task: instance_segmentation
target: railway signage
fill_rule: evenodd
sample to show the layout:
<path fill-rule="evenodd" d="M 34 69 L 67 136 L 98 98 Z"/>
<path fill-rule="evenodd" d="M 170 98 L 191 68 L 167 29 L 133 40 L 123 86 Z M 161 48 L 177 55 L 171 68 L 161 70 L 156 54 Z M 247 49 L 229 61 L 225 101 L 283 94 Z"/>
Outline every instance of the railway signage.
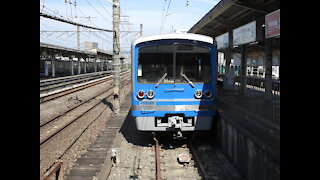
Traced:
<path fill-rule="evenodd" d="M 229 45 L 228 41 L 229 37 L 228 33 L 229 32 L 225 33 L 216 37 L 215 39 L 217 43 L 217 48 L 218 50 L 221 49 L 227 48 Z"/>
<path fill-rule="evenodd" d="M 268 38 L 269 38 L 281 35 L 280 34 L 280 9 L 277 10 L 271 13 L 266 15 L 265 18 L 265 37 Z"/>
<path fill-rule="evenodd" d="M 240 45 L 256 41 L 256 21 L 254 21 L 247 24 L 237 28 L 233 30 L 233 46 Z"/>

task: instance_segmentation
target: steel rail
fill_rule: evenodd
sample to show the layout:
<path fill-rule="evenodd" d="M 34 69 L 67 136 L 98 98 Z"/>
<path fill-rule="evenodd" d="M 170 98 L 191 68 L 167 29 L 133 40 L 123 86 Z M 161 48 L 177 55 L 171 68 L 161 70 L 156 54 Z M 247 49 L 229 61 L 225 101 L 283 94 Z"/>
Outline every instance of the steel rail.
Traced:
<path fill-rule="evenodd" d="M 160 163 L 160 157 L 159 144 L 158 140 L 156 138 L 155 134 L 152 135 L 154 135 L 153 139 L 155 142 L 155 158 L 156 164 L 155 162 L 156 168 L 155 174 L 156 176 L 156 180 L 162 180 L 161 174 Z"/>
<path fill-rule="evenodd" d="M 90 76 L 95 75 L 99 75 L 110 74 L 114 71 L 109 70 L 107 71 L 103 71 L 90 73 L 82 74 L 73 75 L 61 77 L 52 78 L 40 80 L 40 85 L 43 84 L 52 82 L 57 81 L 63 80 L 70 79 L 77 77 Z"/>
<path fill-rule="evenodd" d="M 202 177 L 203 180 L 209 179 L 206 173 L 204 172 L 206 172 L 204 167 L 203 166 L 199 161 L 199 157 L 196 152 L 194 147 L 193 147 L 192 143 L 194 139 L 195 135 L 193 135 L 190 141 L 188 146 L 190 150 L 191 154 L 192 152 L 192 156 L 194 159 L 194 161 L 199 168 L 200 169 L 200 173 Z"/>
<path fill-rule="evenodd" d="M 43 86 L 45 87 L 40 87 L 40 92 L 51 91 L 49 90 L 57 89 L 59 88 L 68 86 L 81 83 L 87 82 L 91 80 L 98 79 L 106 76 L 108 75 L 101 75 L 99 76 L 82 77 L 80 78 L 71 79 L 67 81 L 57 82 L 53 84 L 47 85 Z"/>
<path fill-rule="evenodd" d="M 40 128 L 51 122 L 60 117 L 77 108 L 93 99 L 110 90 L 111 89 L 113 88 L 111 87 L 106 90 L 86 100 L 82 102 L 76 106 L 66 111 L 61 114 L 58 115 L 43 123 L 40 123 Z"/>
<path fill-rule="evenodd" d="M 107 81 L 111 80 L 111 77 L 107 77 L 106 79 L 98 80 L 97 81 L 86 84 L 83 84 L 77 87 L 69 88 L 71 89 L 66 89 L 62 91 L 48 95 L 49 96 L 40 97 L 40 103 L 44 103 L 58 98 L 75 92 L 88 88 Z"/>
<path fill-rule="evenodd" d="M 89 87 L 102 83 L 106 81 L 107 81 L 113 77 L 111 74 L 109 77 L 107 75 L 106 79 L 104 79 L 98 80 L 100 79 L 92 80 L 95 82 L 87 82 L 76 87 L 68 88 L 60 90 L 62 91 L 56 92 L 52 92 L 52 93 L 48 95 L 44 95 L 41 97 L 40 98 L 40 103 L 44 103 L 57 98 L 67 95 L 71 93 L 76 92 Z M 130 71 L 125 71 L 127 72 L 124 72 L 120 75 L 124 75 L 124 76 L 130 73 Z"/>
<path fill-rule="evenodd" d="M 97 106 L 101 103 L 103 102 L 99 101 L 87 110 L 81 114 L 77 117 L 66 124 L 61 128 L 52 132 L 51 134 L 40 140 L 40 145 L 41 145 L 50 139 L 64 129 L 74 122 L 80 118 L 88 112 Z M 112 96 L 113 94 L 113 92 L 112 92 L 105 98 L 108 98 Z M 40 127 L 40 128 L 49 123 L 48 121 L 47 123 L 46 123 Z M 123 84 L 121 87 L 121 88 L 125 86 L 126 85 L 128 84 Z M 56 119 L 58 118 L 55 118 L 49 121 L 51 122 Z M 63 115 L 59 116 L 60 117 L 66 114 L 65 112 Z M 96 97 L 96 96 L 90 99 L 90 100 Z M 108 91 L 109 90 L 113 88 L 111 88 L 107 90 Z M 103 92 L 104 94 L 106 91 Z M 77 107 L 79 107 L 78 105 Z"/>
<path fill-rule="evenodd" d="M 50 178 L 53 174 L 54 173 L 56 173 L 56 179 L 58 180 L 62 180 L 63 178 L 63 174 L 62 169 L 63 161 L 59 160 L 53 164 L 47 172 L 40 177 L 40 180 L 49 180 Z"/>
<path fill-rule="evenodd" d="M 111 75 L 113 74 L 113 71 L 102 71 L 104 72 L 99 72 L 91 73 L 81 74 L 69 76 L 54 78 L 47 79 L 43 80 L 40 80 L 40 87 L 44 88 L 45 86 L 49 86 L 55 84 L 63 83 L 65 82 L 69 82 L 74 80 L 78 80 L 90 77 L 98 77 L 102 76 Z M 130 72 L 130 70 L 126 70 L 128 71 L 122 71 L 122 73 Z"/>
<path fill-rule="evenodd" d="M 71 144 L 65 149 L 57 159 L 57 161 L 61 161 L 61 159 L 66 152 L 73 146 L 82 135 L 96 120 L 100 118 L 102 114 L 107 108 L 106 106 L 97 117 L 89 123 L 87 127 L 82 130 L 82 131 L 79 135 L 79 136 L 75 138 Z M 55 162 L 54 164 L 49 167 L 51 169 L 55 168 L 56 164 Z M 124 84 L 126 85 L 120 86 L 122 87 L 127 85 L 131 83 L 132 82 L 128 81 Z M 59 173 L 59 177 L 60 179 L 60 174 L 64 173 L 62 171 L 61 169 Z M 111 93 L 110 95 L 105 98 L 108 98 L 112 97 L 112 94 Z M 46 176 L 47 173 L 48 175 L 48 170 L 47 172 L 41 177 Z M 124 80 L 123 82 L 125 82 Z"/>
<path fill-rule="evenodd" d="M 109 75 L 111 75 L 111 73 L 106 73 L 102 74 L 90 74 L 79 76 L 75 76 L 59 79 L 49 80 L 45 82 L 41 82 L 40 80 L 40 88 L 46 88 L 44 87 L 49 86 L 61 83 L 70 82 L 70 81 L 83 79 L 91 77 L 93 78 L 97 77 L 101 77 Z"/>
<path fill-rule="evenodd" d="M 77 108 L 85 103 L 86 103 L 91 100 L 110 90 L 113 88 L 111 87 L 106 90 L 92 97 L 91 97 L 84 101 L 71 108 L 64 112 L 54 117 L 49 120 L 45 121 L 44 123 L 40 123 L 40 128 L 45 125 L 64 115 L 69 112 Z"/>

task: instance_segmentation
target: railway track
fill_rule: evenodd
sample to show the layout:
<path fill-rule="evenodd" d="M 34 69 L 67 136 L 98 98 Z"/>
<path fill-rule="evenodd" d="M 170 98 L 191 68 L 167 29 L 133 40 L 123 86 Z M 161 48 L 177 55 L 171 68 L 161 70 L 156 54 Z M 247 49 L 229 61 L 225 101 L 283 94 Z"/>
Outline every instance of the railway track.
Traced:
<path fill-rule="evenodd" d="M 107 83 L 110 85 L 105 90 L 85 100 L 79 101 L 74 107 L 68 108 L 64 111 L 57 114 L 48 119 L 43 119 L 40 122 L 40 158 L 41 174 L 42 174 L 53 165 L 55 161 L 61 159 L 64 155 L 77 141 L 92 124 L 97 120 L 106 114 L 106 111 L 110 111 L 110 107 L 112 110 L 111 102 L 113 98 L 113 87 L 111 83 Z M 122 77 L 121 88 L 123 88 L 130 84 L 130 74 L 126 73 L 122 73 Z M 104 81 L 104 82 L 108 81 L 112 82 L 110 77 L 109 79 Z"/>
<path fill-rule="evenodd" d="M 111 75 L 112 71 L 104 71 L 102 72 L 90 73 L 78 75 L 68 76 L 64 77 L 54 78 L 44 80 L 40 80 L 40 93 L 47 92 L 58 89 L 76 84 L 87 82 L 92 80 L 97 79 Z"/>
<path fill-rule="evenodd" d="M 183 179 L 192 180 L 201 179 L 197 169 L 194 165 L 195 165 L 195 161 L 192 157 L 192 155 L 189 150 L 189 145 L 188 147 L 189 140 L 174 140 L 170 139 L 162 140 L 163 142 L 159 144 L 159 140 L 155 139 L 155 159 L 156 169 L 155 174 L 156 180 L 171 179 Z"/>
<path fill-rule="evenodd" d="M 156 180 L 183 179 L 200 179 L 209 180 L 213 179 L 234 180 L 241 180 L 240 176 L 235 169 L 227 159 L 218 148 L 211 143 L 206 140 L 204 135 L 197 136 L 195 133 L 190 139 L 182 140 L 162 139 L 162 142 L 159 146 L 159 140 L 154 138 L 155 143 L 154 147 L 155 155 L 155 174 Z"/>
<path fill-rule="evenodd" d="M 119 150 L 119 162 L 111 170 L 108 180 L 135 179 L 169 180 L 183 179 L 190 180 L 202 179 L 207 180 L 215 179 L 228 180 L 241 180 L 240 176 L 224 155 L 202 135 L 198 135 L 196 134 L 186 139 L 173 139 L 169 136 L 154 138 L 146 138 L 146 133 L 136 132 L 136 135 L 123 132 L 125 137 L 130 143 L 125 142 L 118 143 L 122 139 L 118 137 L 116 145 Z M 130 139 L 129 136 L 130 136 L 141 140 Z M 128 131 L 132 131 L 129 126 Z"/>
<path fill-rule="evenodd" d="M 105 77 L 89 81 L 90 82 L 83 83 L 82 81 L 76 82 L 78 83 L 82 82 L 82 84 L 78 84 L 71 87 L 64 88 L 57 91 L 55 91 L 43 94 L 40 94 L 40 103 L 44 103 L 48 101 L 53 100 L 60 97 L 64 96 L 68 94 L 76 92 L 84 89 L 107 81 L 112 80 L 112 75 L 108 76 L 103 75 L 105 76 Z M 130 74 L 130 71 L 126 71 L 119 74 L 122 76 L 125 75 Z M 63 87 L 65 86 L 60 86 L 60 88 Z M 75 84 L 75 82 L 72 83 Z"/>

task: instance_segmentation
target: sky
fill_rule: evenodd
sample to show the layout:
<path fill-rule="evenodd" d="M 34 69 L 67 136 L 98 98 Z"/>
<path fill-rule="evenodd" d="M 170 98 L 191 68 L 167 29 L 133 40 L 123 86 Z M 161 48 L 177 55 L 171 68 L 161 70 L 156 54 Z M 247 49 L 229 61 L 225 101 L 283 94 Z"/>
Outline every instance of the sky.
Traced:
<path fill-rule="evenodd" d="M 123 52 L 128 51 L 132 40 L 140 36 L 140 24 L 143 24 L 143 36 L 165 33 L 169 33 L 177 29 L 188 30 L 194 25 L 220 1 L 218 0 L 120 0 L 120 10 L 121 18 L 120 31 L 132 31 L 131 33 L 125 32 L 121 32 L 121 38 L 120 45 Z M 40 0 L 40 12 L 48 14 L 90 26 L 106 29 L 112 29 L 112 4 L 107 0 Z M 77 32 L 51 32 L 54 31 L 77 31 L 75 26 L 41 17 L 40 18 L 40 41 L 44 42 L 72 48 L 77 48 Z M 80 38 L 81 48 L 83 48 L 83 42 L 87 41 L 91 41 L 99 43 L 99 48 L 109 51 L 112 50 L 112 33 L 104 32 L 80 32 Z M 88 31 L 90 30 L 81 28 L 80 31 Z M 48 32 L 41 32 L 42 31 L 50 31 Z"/>

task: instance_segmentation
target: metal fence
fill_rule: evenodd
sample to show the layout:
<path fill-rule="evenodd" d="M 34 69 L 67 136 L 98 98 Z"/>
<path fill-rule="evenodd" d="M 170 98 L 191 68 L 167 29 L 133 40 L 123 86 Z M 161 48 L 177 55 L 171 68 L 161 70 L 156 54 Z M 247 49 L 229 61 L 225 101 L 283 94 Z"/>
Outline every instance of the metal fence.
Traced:
<path fill-rule="evenodd" d="M 235 80 L 235 87 L 238 93 L 237 92 L 238 99 L 236 103 L 250 115 L 264 123 L 273 127 L 278 130 L 280 130 L 280 80 L 273 80 L 262 78 L 253 77 L 247 76 L 236 76 L 234 80 Z M 241 86 L 241 84 L 245 84 L 245 86 Z"/>

